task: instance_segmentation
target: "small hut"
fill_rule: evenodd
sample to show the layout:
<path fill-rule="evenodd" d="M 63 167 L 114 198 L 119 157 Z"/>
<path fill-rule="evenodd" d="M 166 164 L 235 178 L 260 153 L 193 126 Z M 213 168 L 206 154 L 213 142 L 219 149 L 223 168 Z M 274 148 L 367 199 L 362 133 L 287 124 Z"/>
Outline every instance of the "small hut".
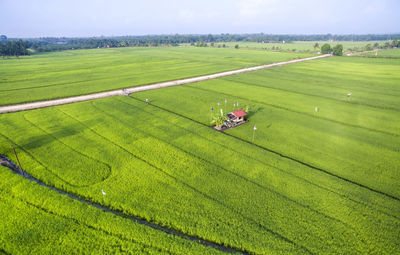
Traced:
<path fill-rule="evenodd" d="M 233 128 L 244 123 L 248 123 L 247 122 L 244 117 L 247 115 L 246 112 L 241 109 L 240 110 L 234 111 L 227 114 L 226 113 L 226 117 L 221 116 L 223 119 L 220 125 L 217 125 L 213 128 L 220 131 L 222 131 L 228 129 Z"/>
<path fill-rule="evenodd" d="M 244 117 L 247 115 L 246 112 L 244 112 L 241 108 L 240 110 L 234 111 L 230 113 L 227 114 L 228 117 L 230 121 L 238 124 L 239 123 L 244 121 Z"/>
<path fill-rule="evenodd" d="M 234 111 L 227 114 L 228 119 L 225 122 L 223 126 L 223 128 L 232 128 L 236 126 L 240 125 L 246 122 L 244 118 L 247 114 L 241 108 L 240 110 Z"/>

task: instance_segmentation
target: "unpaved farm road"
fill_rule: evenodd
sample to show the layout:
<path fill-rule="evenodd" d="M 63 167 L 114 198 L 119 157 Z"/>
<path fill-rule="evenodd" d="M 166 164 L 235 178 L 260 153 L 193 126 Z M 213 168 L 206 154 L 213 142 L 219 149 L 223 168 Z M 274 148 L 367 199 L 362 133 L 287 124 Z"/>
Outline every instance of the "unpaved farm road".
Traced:
<path fill-rule="evenodd" d="M 165 82 L 148 85 L 134 87 L 104 92 L 90 94 L 59 99 L 50 100 L 4 106 L 0 106 L 0 113 L 7 113 L 30 110 L 39 108 L 43 108 L 48 107 L 85 101 L 114 96 L 127 95 L 133 93 L 142 91 L 162 88 L 166 87 L 182 85 L 190 83 L 198 82 L 217 78 L 259 70 L 267 68 L 312 60 L 332 56 L 331 54 L 326 54 L 318 56 L 301 59 L 297 59 L 288 61 L 240 69 L 236 70 L 207 75 L 184 79 Z"/>

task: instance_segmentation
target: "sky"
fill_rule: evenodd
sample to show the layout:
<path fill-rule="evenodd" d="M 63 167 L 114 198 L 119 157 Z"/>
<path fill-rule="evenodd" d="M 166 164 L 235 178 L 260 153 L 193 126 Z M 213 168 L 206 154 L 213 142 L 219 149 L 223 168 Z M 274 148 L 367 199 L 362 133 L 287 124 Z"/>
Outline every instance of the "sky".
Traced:
<path fill-rule="evenodd" d="M 0 33 L 10 37 L 28 38 L 37 37 L 77 37 L 162 34 L 201 34 L 240 33 L 293 34 L 373 34 L 400 33 L 400 0 L 332 0 L 328 1 L 314 0 L 169 0 L 59 0 L 0 0 Z"/>

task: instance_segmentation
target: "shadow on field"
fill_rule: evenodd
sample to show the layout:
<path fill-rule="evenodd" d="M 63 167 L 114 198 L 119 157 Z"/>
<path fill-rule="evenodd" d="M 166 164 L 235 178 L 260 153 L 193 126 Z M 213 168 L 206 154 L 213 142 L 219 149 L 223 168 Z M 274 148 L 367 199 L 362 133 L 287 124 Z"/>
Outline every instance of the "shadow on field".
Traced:
<path fill-rule="evenodd" d="M 82 132 L 89 127 L 91 123 L 94 123 L 98 120 L 92 120 L 88 121 L 84 121 L 85 126 L 78 123 L 71 125 L 62 127 L 58 127 L 56 131 L 53 132 L 45 130 L 47 132 L 40 135 L 32 136 L 30 136 L 22 146 L 24 148 L 28 150 L 29 150 L 41 147 L 53 142 L 56 140 L 64 138 L 75 135 Z"/>
<path fill-rule="evenodd" d="M 249 110 L 247 114 L 247 118 L 250 118 L 255 114 L 265 109 L 263 107 L 250 105 L 249 108 Z"/>

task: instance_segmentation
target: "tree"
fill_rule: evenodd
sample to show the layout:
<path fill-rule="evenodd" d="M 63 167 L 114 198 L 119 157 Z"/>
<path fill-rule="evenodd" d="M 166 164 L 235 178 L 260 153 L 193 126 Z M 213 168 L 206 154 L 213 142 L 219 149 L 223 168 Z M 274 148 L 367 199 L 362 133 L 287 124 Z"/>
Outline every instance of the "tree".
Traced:
<path fill-rule="evenodd" d="M 399 47 L 400 45 L 400 41 L 396 38 L 395 37 L 391 44 L 392 47 Z"/>
<path fill-rule="evenodd" d="M 331 52 L 331 48 L 330 44 L 325 44 L 323 45 L 322 45 L 321 49 L 321 53 L 326 54 L 330 53 Z"/>
<path fill-rule="evenodd" d="M 373 50 L 373 48 L 371 44 L 367 44 L 364 49 L 367 51 L 369 51 Z"/>
<path fill-rule="evenodd" d="M 238 49 L 239 47 L 239 45 L 237 43 L 235 46 L 235 49 Z"/>
<path fill-rule="evenodd" d="M 29 53 L 27 49 L 29 46 L 29 42 L 20 40 L 14 41 L 7 40 L 9 41 L 1 43 L 0 44 L 0 55 L 3 56 L 13 56 L 28 55 Z"/>
<path fill-rule="evenodd" d="M 336 44 L 338 45 L 334 46 L 332 50 L 333 54 L 334 55 L 338 56 L 342 56 L 343 54 L 343 46 L 340 44 Z"/>
<path fill-rule="evenodd" d="M 321 48 L 319 46 L 319 43 L 317 41 L 314 46 L 315 51 L 317 48 Z"/>
<path fill-rule="evenodd" d="M 222 125 L 224 124 L 227 119 L 227 118 L 226 114 L 225 116 L 222 109 L 220 109 L 220 114 L 217 114 L 217 115 L 213 117 L 211 124 L 216 126 L 217 129 L 221 129 Z"/>
<path fill-rule="evenodd" d="M 7 36 L 3 35 L 0 36 L 0 41 L 3 42 L 7 41 Z"/>

